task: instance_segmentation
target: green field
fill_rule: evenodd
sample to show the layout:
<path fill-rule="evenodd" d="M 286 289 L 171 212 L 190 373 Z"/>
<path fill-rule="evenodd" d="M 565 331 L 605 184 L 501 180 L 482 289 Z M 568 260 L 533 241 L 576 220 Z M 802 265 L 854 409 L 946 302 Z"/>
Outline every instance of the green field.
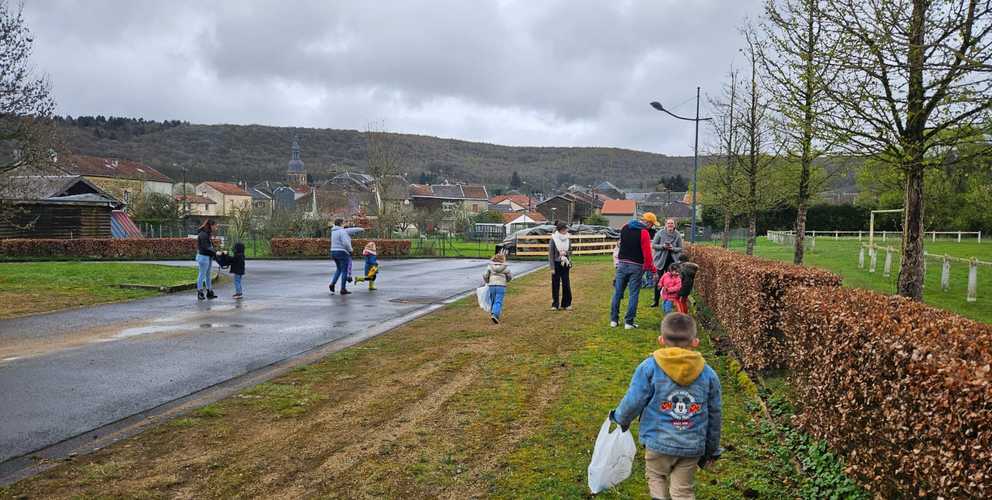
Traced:
<path fill-rule="evenodd" d="M 879 251 L 876 273 L 868 273 L 869 261 L 866 253 L 865 269 L 858 269 L 859 243 L 856 239 L 842 239 L 836 240 L 831 237 L 818 237 L 814 248 L 806 250 L 806 265 L 827 269 L 842 276 L 846 286 L 870 289 L 886 293 L 895 293 L 900 261 L 898 240 L 876 241 L 878 245 L 891 245 L 894 251 L 891 276 L 887 278 L 883 276 L 885 252 Z M 966 302 L 968 264 L 952 261 L 950 271 L 950 287 L 946 292 L 940 289 L 941 261 L 928 257 L 924 294 L 924 301 L 929 304 L 946 309 L 976 320 L 992 323 L 992 266 L 978 266 L 977 302 Z M 962 258 L 976 257 L 987 262 L 992 261 L 992 243 L 987 242 L 979 244 L 974 240 L 958 243 L 952 240 L 939 240 L 935 242 L 925 241 L 926 252 Z M 791 262 L 793 255 L 792 246 L 776 244 L 763 237 L 758 239 L 754 255 L 766 258 Z M 731 248 L 743 252 L 743 242 L 735 241 Z"/>
<path fill-rule="evenodd" d="M 158 291 L 138 289 L 124 289 L 114 286 L 121 284 L 137 284 L 161 286 L 170 286 L 194 282 L 196 278 L 195 268 L 145 264 L 82 262 L 28 262 L 24 263 L 0 263 L 0 319 L 79 306 L 135 299 L 157 295 Z"/>

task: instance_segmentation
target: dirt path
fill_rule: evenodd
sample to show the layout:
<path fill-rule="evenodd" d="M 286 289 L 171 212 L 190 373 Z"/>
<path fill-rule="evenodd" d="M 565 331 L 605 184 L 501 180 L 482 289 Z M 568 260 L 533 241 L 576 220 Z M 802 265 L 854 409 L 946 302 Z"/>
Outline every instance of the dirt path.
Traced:
<path fill-rule="evenodd" d="M 569 354 L 580 347 L 582 338 L 570 336 L 563 323 L 599 321 L 604 317 L 606 291 L 599 288 L 609 267 L 595 264 L 577 267 L 572 279 L 577 285 L 576 312 L 549 312 L 548 272 L 541 271 L 512 284 L 507 299 L 508 306 L 503 325 L 492 325 L 472 301 L 464 301 L 382 336 L 159 427 L 94 454 L 68 463 L 0 491 L 0 498 L 28 497 L 67 498 L 83 495 L 191 498 L 216 497 L 300 498 L 319 495 L 333 497 L 420 497 L 469 498 L 488 496 L 509 455 L 547 419 L 548 407 L 560 398 Z"/>

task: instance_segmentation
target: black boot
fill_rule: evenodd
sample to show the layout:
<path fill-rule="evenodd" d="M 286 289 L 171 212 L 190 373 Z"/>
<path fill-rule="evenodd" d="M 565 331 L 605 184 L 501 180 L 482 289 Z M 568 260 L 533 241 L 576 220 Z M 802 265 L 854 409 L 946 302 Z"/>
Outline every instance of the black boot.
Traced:
<path fill-rule="evenodd" d="M 340 293 L 341 295 L 345 295 L 353 293 L 351 292 L 344 288 L 343 287 Z"/>
<path fill-rule="evenodd" d="M 335 285 L 333 284 L 329 284 L 329 286 L 328 286 L 330 294 L 334 294 L 335 292 Z"/>
<path fill-rule="evenodd" d="M 204 293 L 202 290 L 198 290 L 197 292 L 197 296 L 198 300 L 203 300 L 206 298 Z"/>
<path fill-rule="evenodd" d="M 213 299 L 217 298 L 212 289 L 208 289 L 206 294 L 206 298 L 209 299 Z"/>

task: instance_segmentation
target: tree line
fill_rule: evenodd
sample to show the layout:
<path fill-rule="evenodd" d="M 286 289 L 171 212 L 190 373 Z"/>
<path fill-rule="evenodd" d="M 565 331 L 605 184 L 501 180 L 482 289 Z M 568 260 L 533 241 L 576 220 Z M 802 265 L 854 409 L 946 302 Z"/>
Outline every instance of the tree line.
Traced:
<path fill-rule="evenodd" d="M 830 158 L 852 157 L 865 159 L 857 174 L 861 185 L 880 202 L 902 208 L 902 257 L 897 293 L 920 301 L 922 297 L 924 227 L 928 212 L 937 213 L 966 204 L 991 202 L 989 164 L 989 110 L 992 105 L 992 4 L 986 0 L 766 0 L 761 18 L 740 28 L 743 67 L 731 67 L 720 94 L 712 99 L 715 161 L 700 173 L 708 203 L 720 206 L 726 228 L 735 216 L 743 216 L 748 226 L 747 254 L 753 253 L 758 217 L 764 209 L 781 205 L 796 207 L 793 227 L 797 235 L 793 262 L 802 264 L 808 211 L 817 194 L 838 175 L 846 175 L 845 169 L 827 167 Z M 982 213 L 974 217 L 982 225 Z M 972 199 L 960 199 L 963 192 Z"/>

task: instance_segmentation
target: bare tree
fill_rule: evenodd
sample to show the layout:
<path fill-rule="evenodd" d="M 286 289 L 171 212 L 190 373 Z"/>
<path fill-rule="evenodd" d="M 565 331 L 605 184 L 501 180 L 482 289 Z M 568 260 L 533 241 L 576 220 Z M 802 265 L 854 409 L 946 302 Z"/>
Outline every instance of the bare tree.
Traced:
<path fill-rule="evenodd" d="M 880 160 L 898 166 L 905 178 L 902 253 L 902 261 L 898 281 L 898 294 L 918 300 L 922 299 L 923 271 L 924 171 L 939 162 L 937 151 L 953 147 L 976 126 L 989 123 L 992 47 L 992 4 L 986 0 L 824 0 L 822 12 L 829 43 L 838 46 L 830 70 L 837 73 L 837 79 L 827 90 L 830 98 L 838 103 L 838 109 L 829 117 L 832 128 L 844 136 L 848 147 L 855 153 L 873 155 Z"/>
<path fill-rule="evenodd" d="M 373 182 L 373 195 L 375 199 L 377 208 L 376 231 L 380 236 L 388 238 L 396 225 L 404 222 L 397 217 L 407 214 L 401 212 L 397 207 L 393 207 L 384 196 L 391 177 L 399 175 L 399 158 L 393 142 L 381 124 L 370 123 L 366 131 L 367 149 L 367 171 Z"/>
<path fill-rule="evenodd" d="M 723 214 L 723 229 L 721 244 L 726 249 L 729 245 L 730 232 L 732 219 L 739 211 L 739 201 L 735 187 L 739 180 L 738 165 L 740 158 L 741 133 L 739 120 L 735 120 L 737 111 L 738 85 L 739 72 L 732 68 L 729 73 L 730 81 L 724 88 L 721 97 L 710 99 L 710 104 L 713 109 L 714 119 L 711 123 L 718 144 L 715 149 L 719 152 L 715 156 L 722 160 L 710 166 L 702 177 L 707 184 L 706 193 L 711 202 L 721 207 Z"/>
<path fill-rule="evenodd" d="M 738 194 L 743 203 L 744 211 L 748 221 L 748 231 L 746 249 L 747 255 L 753 255 L 756 236 L 758 210 L 777 201 L 770 198 L 771 191 L 759 189 L 759 185 L 768 180 L 772 170 L 776 165 L 778 144 L 772 130 L 772 112 L 771 105 L 760 70 L 761 51 L 765 50 L 755 31 L 749 27 L 743 30 L 745 43 L 744 51 L 750 61 L 750 79 L 743 84 L 743 95 L 747 107 L 741 111 L 738 119 L 743 141 L 743 154 L 739 155 L 737 168 L 744 181 L 743 189 Z"/>
<path fill-rule="evenodd" d="M 821 8 L 822 0 L 765 0 L 765 21 L 762 25 L 767 50 L 760 51 L 763 72 L 767 74 L 784 155 L 791 163 L 798 163 L 799 170 L 791 197 L 796 210 L 794 264 L 803 264 L 807 211 L 812 198 L 831 177 L 827 175 L 815 175 L 814 162 L 834 149 L 835 139 L 822 124 L 824 117 L 829 115 L 835 105 L 827 96 L 826 90 L 835 78 L 828 63 L 833 56 L 836 40 L 829 41 L 824 29 L 824 21 Z M 834 169 L 833 174 L 839 173 L 840 169 Z"/>
<path fill-rule="evenodd" d="M 15 169 L 22 169 L 17 175 L 36 175 L 56 170 L 57 150 L 54 138 L 54 124 L 51 119 L 55 104 L 50 92 L 50 84 L 44 76 L 36 76 L 30 62 L 33 40 L 23 18 L 21 5 L 14 9 L 4 0 L 0 0 L 0 183 L 9 183 Z M 10 200 L 0 200 L 0 219 L 12 223 L 18 209 Z"/>

